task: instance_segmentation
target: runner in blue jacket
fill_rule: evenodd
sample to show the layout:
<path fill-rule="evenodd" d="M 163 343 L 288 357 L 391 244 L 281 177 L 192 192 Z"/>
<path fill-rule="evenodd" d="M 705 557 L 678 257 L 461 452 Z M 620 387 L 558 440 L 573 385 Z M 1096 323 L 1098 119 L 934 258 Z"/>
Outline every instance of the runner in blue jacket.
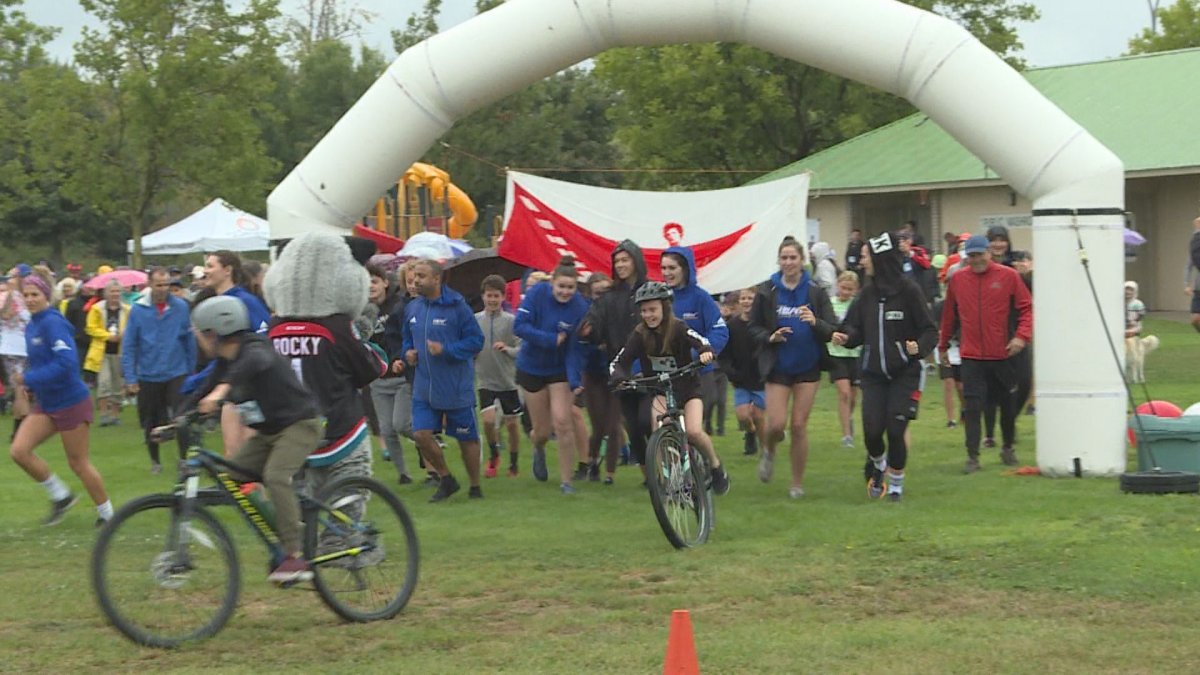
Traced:
<path fill-rule="evenodd" d="M 568 351 L 577 348 L 576 332 L 588 309 L 588 304 L 577 292 L 577 273 L 572 256 L 565 256 L 555 269 L 549 282 L 540 282 L 529 288 L 516 316 L 513 332 L 525 342 L 517 360 L 517 383 L 525 393 L 525 401 L 533 426 L 531 440 L 534 446 L 533 473 L 538 481 L 548 480 L 545 455 L 545 445 L 553 428 L 557 443 L 560 474 L 560 488 L 565 495 L 574 494 L 572 474 L 575 458 L 574 395 L 568 382 L 567 361 Z"/>
<path fill-rule="evenodd" d="M 31 318 L 25 332 L 27 363 L 24 372 L 11 374 L 13 386 L 26 388 L 32 396 L 32 409 L 18 429 L 11 445 L 10 454 L 15 463 L 46 490 L 51 500 L 51 513 L 44 521 L 45 526 L 57 524 L 78 500 L 67 486 L 33 450 L 56 433 L 60 435 L 70 465 L 97 506 L 99 526 L 112 517 L 113 510 L 101 477 L 89 459 L 89 429 L 92 418 L 92 406 L 88 390 L 81 377 L 78 354 L 75 350 L 74 327 L 50 303 L 52 288 L 48 277 L 35 270 L 23 279 L 21 290 Z"/>
<path fill-rule="evenodd" d="M 420 452 L 440 477 L 440 485 L 430 501 L 442 501 L 460 489 L 459 485 L 449 471 L 443 454 L 433 435 L 444 431 L 457 439 L 470 482 L 470 498 L 481 498 L 480 475 L 480 443 L 475 417 L 474 380 L 474 362 L 484 343 L 484 337 L 472 311 L 460 294 L 442 284 L 442 268 L 436 261 L 422 260 L 412 264 L 412 272 L 418 296 L 406 305 L 403 331 L 403 346 L 405 358 L 410 367 L 414 367 L 412 423 L 414 438 Z"/>

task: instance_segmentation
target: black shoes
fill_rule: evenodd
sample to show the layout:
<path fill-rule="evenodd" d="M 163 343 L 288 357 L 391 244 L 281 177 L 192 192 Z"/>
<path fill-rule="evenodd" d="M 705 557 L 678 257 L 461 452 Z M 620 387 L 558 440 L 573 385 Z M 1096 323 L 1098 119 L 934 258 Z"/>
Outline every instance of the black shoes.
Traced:
<path fill-rule="evenodd" d="M 757 452 L 757 435 L 747 430 L 744 434 L 744 447 L 743 454 L 746 456 L 754 456 Z"/>
<path fill-rule="evenodd" d="M 712 478 L 712 488 L 715 493 L 719 495 L 724 495 L 728 493 L 730 488 L 730 480 L 723 465 L 712 470 L 711 474 Z"/>
<path fill-rule="evenodd" d="M 455 493 L 460 490 L 460 486 L 456 480 L 452 475 L 448 474 L 440 479 L 438 490 L 430 498 L 429 502 L 439 502 L 447 499 Z"/>
<path fill-rule="evenodd" d="M 67 513 L 78 501 L 78 496 L 71 494 L 64 498 L 51 503 L 51 511 L 49 515 L 43 522 L 43 526 L 52 526 L 61 522 Z"/>

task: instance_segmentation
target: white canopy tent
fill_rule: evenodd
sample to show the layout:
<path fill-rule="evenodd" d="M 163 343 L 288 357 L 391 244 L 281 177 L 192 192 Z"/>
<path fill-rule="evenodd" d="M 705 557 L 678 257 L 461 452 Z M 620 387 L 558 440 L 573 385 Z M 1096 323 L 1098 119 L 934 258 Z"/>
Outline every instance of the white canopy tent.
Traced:
<path fill-rule="evenodd" d="M 142 255 L 166 255 L 183 254 L 221 250 L 242 251 L 260 251 L 269 249 L 270 229 L 266 220 L 240 210 L 221 199 L 216 199 L 203 208 L 180 221 L 143 237 L 142 242 Z M 134 249 L 133 239 L 127 241 L 127 252 L 132 253 Z"/>

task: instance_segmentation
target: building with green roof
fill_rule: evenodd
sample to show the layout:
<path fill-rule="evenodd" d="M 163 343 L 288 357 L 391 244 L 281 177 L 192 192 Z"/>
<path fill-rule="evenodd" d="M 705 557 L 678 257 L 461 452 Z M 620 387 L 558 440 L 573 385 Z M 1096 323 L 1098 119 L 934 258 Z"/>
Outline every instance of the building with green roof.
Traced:
<path fill-rule="evenodd" d="M 1127 277 L 1140 283 L 1142 299 L 1153 309 L 1186 311 L 1190 301 L 1182 292 L 1187 245 L 1200 204 L 1200 48 L 1026 71 L 1027 80 L 1123 159 L 1126 169 L 1126 204 L 1131 224 L 1149 240 L 1128 258 Z M 984 163 L 923 114 L 917 113 L 791 164 L 758 180 L 768 180 L 807 171 L 811 173 L 809 218 L 819 223 L 819 238 L 841 248 L 853 226 L 870 233 L 896 227 L 908 219 L 916 220 L 929 247 L 942 251 L 944 232 L 982 232 L 993 223 L 1009 226 L 1015 248 L 1028 249 L 1032 242 L 1030 202 L 1016 193 Z"/>

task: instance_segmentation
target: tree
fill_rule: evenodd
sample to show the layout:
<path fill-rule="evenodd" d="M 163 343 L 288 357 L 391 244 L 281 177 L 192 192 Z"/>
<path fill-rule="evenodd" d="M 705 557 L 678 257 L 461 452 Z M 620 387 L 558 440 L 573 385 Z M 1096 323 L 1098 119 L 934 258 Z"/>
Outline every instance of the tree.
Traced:
<path fill-rule="evenodd" d="M 705 168 L 717 170 L 711 173 L 642 173 L 626 183 L 650 189 L 693 189 L 727 187 L 743 183 L 757 172 L 773 169 L 909 114 L 913 108 L 903 100 L 809 66 L 775 56 L 749 46 L 729 44 L 690 44 L 611 50 L 597 57 L 595 73 L 609 90 L 621 92 L 617 103 L 609 111 L 625 164 L 632 168 L 656 170 Z M 1019 66 L 1016 22 L 1036 19 L 1034 6 L 1009 0 L 912 0 L 910 4 L 934 10 L 960 23 L 1001 56 Z"/>
<path fill-rule="evenodd" d="M 39 26 L 29 21 L 22 12 L 12 9 L 20 0 L 0 0 L 0 127 L 8 132 L 0 136 L 0 217 L 22 201 L 29 187 L 26 138 L 23 127 L 23 120 L 26 114 L 24 95 L 19 86 L 20 77 L 27 69 L 47 64 L 44 45 L 56 35 L 56 29 Z"/>
<path fill-rule="evenodd" d="M 265 153 L 256 115 L 268 106 L 264 101 L 274 86 L 269 75 L 277 70 L 276 39 L 268 26 L 277 17 L 276 0 L 248 0 L 237 4 L 241 11 L 230 11 L 223 0 L 179 0 L 169 3 L 134 0 L 81 0 L 81 4 L 104 25 L 100 31 L 85 28 L 75 59 L 90 86 L 91 108 L 99 114 L 76 116 L 68 126 L 52 130 L 61 141 L 56 152 L 71 168 L 64 186 L 65 195 L 127 225 L 135 242 L 134 265 L 141 266 L 141 234 L 180 200 L 199 204 L 219 195 L 250 210 L 261 209 L 276 165 Z"/>
<path fill-rule="evenodd" d="M 375 19 L 376 14 L 354 5 L 341 6 L 338 0 L 305 0 L 299 16 L 290 16 L 284 19 L 285 32 L 288 36 L 288 46 L 297 58 L 302 58 L 311 52 L 315 45 L 324 42 L 341 42 L 360 35 L 365 24 Z"/>
<path fill-rule="evenodd" d="M 412 14 L 407 20 L 405 28 L 392 31 L 393 46 L 397 53 L 402 53 L 409 48 L 438 33 L 437 20 L 443 0 L 426 0 L 421 12 Z"/>
<path fill-rule="evenodd" d="M 1189 48 L 1200 47 L 1200 0 L 1177 0 L 1174 5 L 1160 9 L 1155 2 L 1153 14 L 1161 28 L 1156 31 L 1154 23 L 1129 41 L 1129 54 L 1143 54 Z"/>

